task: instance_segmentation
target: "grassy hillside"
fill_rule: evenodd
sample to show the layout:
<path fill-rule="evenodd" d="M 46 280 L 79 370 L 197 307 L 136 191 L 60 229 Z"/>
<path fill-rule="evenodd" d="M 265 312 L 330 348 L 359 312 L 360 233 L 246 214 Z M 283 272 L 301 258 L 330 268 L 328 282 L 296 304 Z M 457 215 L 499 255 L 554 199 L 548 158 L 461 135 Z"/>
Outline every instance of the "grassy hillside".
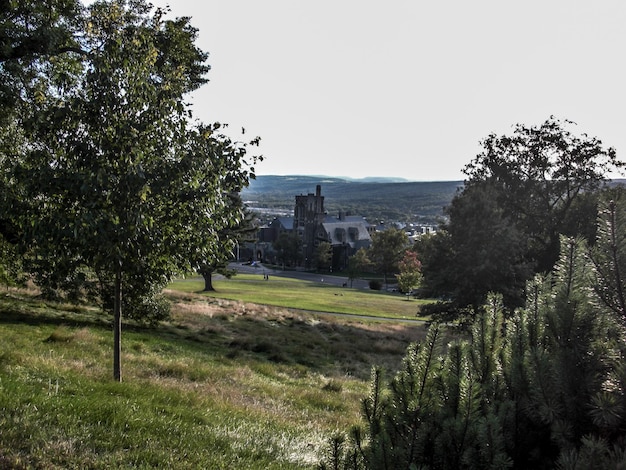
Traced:
<path fill-rule="evenodd" d="M 138 468 L 285 469 L 315 468 L 328 436 L 336 429 L 344 430 L 359 420 L 360 400 L 367 392 L 371 366 L 380 364 L 388 370 L 396 368 L 408 344 L 423 337 L 424 325 L 366 321 L 350 317 L 342 318 L 182 292 L 168 291 L 174 313 L 171 321 L 152 329 L 129 323 L 124 324 L 122 364 L 124 383 L 112 382 L 112 335 L 109 319 L 92 308 L 42 302 L 32 293 L 10 290 L 0 297 L 0 468 Z"/>
<path fill-rule="evenodd" d="M 411 222 L 420 220 L 426 223 L 435 223 L 443 214 L 443 208 L 448 205 L 458 188 L 463 185 L 462 181 L 429 182 L 375 182 L 337 178 L 306 176 L 258 176 L 242 193 L 242 197 L 253 207 L 271 208 L 292 213 L 296 195 L 314 193 L 317 185 L 321 185 L 325 208 L 331 214 L 341 211 L 363 216 L 373 223 L 378 220 Z"/>
<path fill-rule="evenodd" d="M 302 309 L 312 311 L 341 313 L 351 315 L 404 319 L 416 319 L 421 305 L 430 301 L 421 299 L 407 299 L 403 294 L 380 291 L 344 288 L 327 283 L 316 283 L 272 275 L 270 281 L 265 281 L 260 274 L 238 274 L 231 279 L 217 278 L 213 283 L 217 291 L 211 295 L 224 299 L 238 300 L 282 307 Z M 199 292 L 205 287 L 202 277 L 175 281 L 171 285 L 172 289 L 185 292 Z"/>

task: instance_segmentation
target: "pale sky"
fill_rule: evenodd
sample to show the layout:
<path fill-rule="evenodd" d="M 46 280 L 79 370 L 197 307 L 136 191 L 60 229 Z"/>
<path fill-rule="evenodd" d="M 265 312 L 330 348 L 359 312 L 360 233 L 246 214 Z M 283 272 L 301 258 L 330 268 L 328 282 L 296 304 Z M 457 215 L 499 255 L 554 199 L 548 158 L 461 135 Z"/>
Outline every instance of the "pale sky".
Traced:
<path fill-rule="evenodd" d="M 528 0 L 521 3 L 503 0 L 473 1 L 369 0 L 151 0 L 157 6 L 171 6 L 171 16 L 192 16 L 191 24 L 199 29 L 198 47 L 209 53 L 209 82 L 191 97 L 195 114 L 201 121 L 230 123 L 230 134 L 237 139 L 243 126 L 247 137 L 261 136 L 259 151 L 266 159 L 256 166 L 256 174 L 402 177 L 415 181 L 463 180 L 462 168 L 480 151 L 479 142 L 491 133 L 511 134 L 513 124 L 539 125 L 551 115 L 576 122 L 575 133 L 598 137 L 608 147 L 614 147 L 622 160 L 626 159 L 626 0 Z"/>

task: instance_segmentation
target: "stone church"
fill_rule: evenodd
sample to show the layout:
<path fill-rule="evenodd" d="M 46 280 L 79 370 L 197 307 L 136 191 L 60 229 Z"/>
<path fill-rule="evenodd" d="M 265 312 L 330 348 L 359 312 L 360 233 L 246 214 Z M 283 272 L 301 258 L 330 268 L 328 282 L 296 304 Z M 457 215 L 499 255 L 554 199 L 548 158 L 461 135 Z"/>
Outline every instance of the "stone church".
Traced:
<path fill-rule="evenodd" d="M 347 265 L 349 257 L 362 247 L 367 248 L 371 243 L 370 231 L 374 229 L 362 216 L 350 216 L 340 212 L 337 216 L 328 215 L 324 208 L 324 197 L 321 193 L 321 185 L 316 185 L 316 193 L 303 194 L 295 196 L 294 217 L 277 217 L 266 227 L 260 231 L 257 246 L 257 259 L 265 259 L 271 254 L 271 244 L 282 233 L 296 233 L 302 241 L 302 263 L 305 268 L 310 268 L 317 248 L 321 242 L 329 242 L 333 249 L 332 270 L 343 270 Z"/>

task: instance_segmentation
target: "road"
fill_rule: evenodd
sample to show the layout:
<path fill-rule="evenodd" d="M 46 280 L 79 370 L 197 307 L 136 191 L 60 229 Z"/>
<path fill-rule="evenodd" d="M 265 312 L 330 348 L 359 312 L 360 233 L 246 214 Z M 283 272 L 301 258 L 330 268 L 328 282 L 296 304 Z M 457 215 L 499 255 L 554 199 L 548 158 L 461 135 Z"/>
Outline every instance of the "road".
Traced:
<path fill-rule="evenodd" d="M 342 286 L 345 284 L 346 286 L 361 289 L 369 289 L 368 281 L 360 279 L 355 279 L 351 283 L 347 276 L 342 276 L 299 271 L 275 269 L 266 267 L 259 263 L 254 266 L 238 263 L 231 263 L 229 266 L 230 269 L 234 269 L 240 273 L 264 275 L 283 277 L 293 278 L 315 282 L 321 282 L 333 285 Z"/>

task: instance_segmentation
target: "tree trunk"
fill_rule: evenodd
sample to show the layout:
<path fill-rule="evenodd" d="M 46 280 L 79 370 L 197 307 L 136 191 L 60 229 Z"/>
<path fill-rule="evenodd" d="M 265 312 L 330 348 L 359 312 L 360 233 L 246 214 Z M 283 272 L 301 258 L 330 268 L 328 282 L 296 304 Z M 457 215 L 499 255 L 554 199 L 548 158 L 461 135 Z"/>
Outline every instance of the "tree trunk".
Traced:
<path fill-rule="evenodd" d="M 205 284 L 204 291 L 213 291 L 215 290 L 212 285 L 212 271 L 202 271 L 202 275 L 204 279 Z"/>
<path fill-rule="evenodd" d="M 122 308 L 121 304 L 122 296 L 121 268 L 118 268 L 115 276 L 114 297 L 114 347 L 113 370 L 114 381 L 122 382 L 121 371 L 121 322 Z"/>

